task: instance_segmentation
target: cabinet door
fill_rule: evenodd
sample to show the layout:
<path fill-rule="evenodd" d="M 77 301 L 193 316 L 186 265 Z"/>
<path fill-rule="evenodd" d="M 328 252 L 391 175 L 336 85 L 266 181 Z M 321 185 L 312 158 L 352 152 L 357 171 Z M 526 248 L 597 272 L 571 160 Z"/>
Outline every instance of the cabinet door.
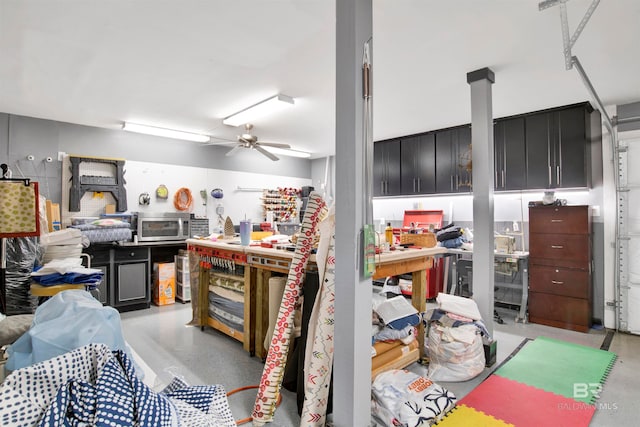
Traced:
<path fill-rule="evenodd" d="M 116 276 L 115 281 L 115 304 L 120 305 L 132 303 L 150 302 L 149 287 L 149 275 L 148 277 L 149 264 L 146 262 L 136 262 L 132 263 L 116 264 L 115 271 Z"/>
<path fill-rule="evenodd" d="M 472 152 L 471 129 L 470 125 L 455 129 L 453 136 L 454 140 L 454 148 L 456 151 L 455 174 L 455 190 L 461 192 L 467 192 L 472 191 Z"/>
<path fill-rule="evenodd" d="M 525 119 L 521 117 L 497 121 L 494 127 L 494 158 L 495 178 L 494 187 L 497 190 L 518 190 L 526 188 L 525 133 Z"/>
<path fill-rule="evenodd" d="M 385 182 L 386 176 L 385 169 L 385 165 L 384 146 L 385 142 L 375 142 L 374 145 L 373 177 L 372 190 L 374 196 L 380 196 L 384 195 L 385 191 Z"/>
<path fill-rule="evenodd" d="M 397 195 L 401 193 L 401 182 L 400 171 L 401 165 L 400 140 L 391 140 L 374 143 L 373 188 L 373 195 L 378 196 Z"/>
<path fill-rule="evenodd" d="M 435 193 L 435 138 L 434 134 L 426 134 L 403 139 L 401 141 L 401 193 L 406 195 Z"/>
<path fill-rule="evenodd" d="M 585 110 L 583 106 L 564 110 L 558 111 L 558 118 L 560 133 L 558 144 L 558 158 L 556 166 L 556 186 L 564 188 L 581 187 L 587 187 L 586 162 L 587 157 L 586 154 L 587 144 L 585 120 Z"/>
<path fill-rule="evenodd" d="M 92 266 L 92 268 L 98 269 L 103 272 L 103 279 L 99 286 L 92 293 L 96 299 L 104 305 L 108 305 L 109 303 L 109 274 L 109 265 Z"/>
<path fill-rule="evenodd" d="M 448 130 L 438 131 L 435 135 L 435 141 L 436 163 L 435 167 L 436 189 L 436 193 L 450 193 L 457 190 L 454 181 L 456 178 L 455 171 L 457 163 L 456 160 L 456 151 L 453 145 L 453 130 L 449 129 Z"/>
<path fill-rule="evenodd" d="M 397 195 L 401 194 L 401 159 L 400 140 L 394 140 L 386 143 L 387 148 L 386 153 L 387 157 L 387 190 L 385 195 Z"/>
<path fill-rule="evenodd" d="M 435 133 L 428 133 L 420 137 L 420 151 L 418 157 L 418 180 L 417 185 L 419 194 L 428 194 L 435 193 L 436 174 L 435 165 L 436 160 L 435 147 Z"/>
<path fill-rule="evenodd" d="M 552 154 L 550 145 L 552 116 L 550 113 L 531 114 L 525 118 L 526 158 L 526 187 L 529 189 L 545 189 L 551 187 L 552 172 L 551 168 L 552 158 Z"/>

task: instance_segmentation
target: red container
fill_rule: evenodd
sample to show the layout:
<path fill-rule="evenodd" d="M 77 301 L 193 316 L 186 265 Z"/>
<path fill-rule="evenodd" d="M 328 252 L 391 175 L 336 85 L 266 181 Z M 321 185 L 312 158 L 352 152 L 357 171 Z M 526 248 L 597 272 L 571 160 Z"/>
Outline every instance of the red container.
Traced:
<path fill-rule="evenodd" d="M 441 228 L 443 219 L 443 210 L 405 210 L 404 214 L 403 225 L 403 230 L 409 230 L 413 222 L 415 227 L 427 230 L 432 226 L 435 230 Z M 443 291 L 444 273 L 444 258 L 436 259 L 431 268 L 426 270 L 426 279 L 427 283 L 426 296 L 427 299 L 432 299 L 436 297 L 438 293 Z"/>

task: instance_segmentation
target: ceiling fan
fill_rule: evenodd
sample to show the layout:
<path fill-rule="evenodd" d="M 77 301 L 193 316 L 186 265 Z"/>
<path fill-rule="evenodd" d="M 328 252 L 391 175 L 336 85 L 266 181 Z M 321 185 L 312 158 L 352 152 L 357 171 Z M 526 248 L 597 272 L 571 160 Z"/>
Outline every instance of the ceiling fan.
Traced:
<path fill-rule="evenodd" d="M 292 148 L 288 144 L 268 142 L 263 142 L 259 141 L 257 136 L 251 133 L 253 125 L 248 123 L 244 125 L 245 129 L 245 133 L 236 136 L 237 145 L 226 154 L 226 156 L 230 156 L 234 154 L 242 148 L 250 149 L 254 149 L 274 161 L 280 160 L 277 156 L 263 148 L 264 146 L 286 149 Z"/>

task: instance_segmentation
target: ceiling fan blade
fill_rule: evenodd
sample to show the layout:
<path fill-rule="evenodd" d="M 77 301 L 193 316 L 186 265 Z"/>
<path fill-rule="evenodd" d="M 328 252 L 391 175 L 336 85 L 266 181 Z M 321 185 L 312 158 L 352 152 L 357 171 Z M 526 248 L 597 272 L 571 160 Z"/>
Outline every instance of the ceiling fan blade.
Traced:
<path fill-rule="evenodd" d="M 260 141 L 260 142 L 257 143 L 264 146 L 267 146 L 281 148 L 290 148 L 292 147 L 288 144 L 281 143 L 265 142 Z"/>
<path fill-rule="evenodd" d="M 225 154 L 225 156 L 232 156 L 234 154 L 244 146 L 240 145 L 236 145 L 236 146 Z"/>
<path fill-rule="evenodd" d="M 237 143 L 237 140 L 227 139 L 215 137 L 211 137 L 211 141 L 201 144 L 204 145 L 225 145 Z"/>
<path fill-rule="evenodd" d="M 227 141 L 212 141 L 205 143 L 201 144 L 206 146 L 213 145 L 224 145 L 235 144 L 238 142 L 229 140 Z"/>
<path fill-rule="evenodd" d="M 264 149 L 265 148 L 260 147 L 260 145 L 255 144 L 253 147 L 267 157 L 274 161 L 278 161 L 279 159 L 278 157 Z"/>

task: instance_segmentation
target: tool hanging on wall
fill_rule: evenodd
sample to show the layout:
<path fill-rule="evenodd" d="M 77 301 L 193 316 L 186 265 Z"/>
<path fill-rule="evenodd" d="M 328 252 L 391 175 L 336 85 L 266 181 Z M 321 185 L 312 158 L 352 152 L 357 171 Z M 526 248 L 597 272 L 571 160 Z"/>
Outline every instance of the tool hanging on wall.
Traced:
<path fill-rule="evenodd" d="M 139 195 L 138 201 L 139 205 L 144 206 L 149 205 L 151 199 L 149 193 L 145 192 Z"/>
<path fill-rule="evenodd" d="M 175 192 L 174 199 L 174 207 L 179 211 L 189 211 L 192 207 L 193 201 L 193 197 L 190 190 L 186 187 L 182 187 Z"/>
<path fill-rule="evenodd" d="M 201 190 L 200 191 L 200 195 L 202 199 L 203 205 L 203 206 L 207 206 L 207 190 L 205 189 Z"/>
<path fill-rule="evenodd" d="M 161 184 L 156 190 L 156 198 L 161 199 L 168 199 L 169 190 L 168 189 L 164 184 Z"/>

